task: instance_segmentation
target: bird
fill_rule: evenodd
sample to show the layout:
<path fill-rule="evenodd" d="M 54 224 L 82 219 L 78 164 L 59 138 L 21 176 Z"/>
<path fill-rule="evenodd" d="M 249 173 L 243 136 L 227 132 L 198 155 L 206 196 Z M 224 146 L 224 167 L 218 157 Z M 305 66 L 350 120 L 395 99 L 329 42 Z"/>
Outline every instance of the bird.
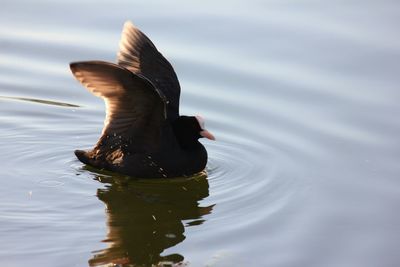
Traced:
<path fill-rule="evenodd" d="M 158 50 L 151 40 L 131 22 L 127 21 L 124 25 L 117 55 L 117 64 L 98 60 L 71 62 L 70 67 L 73 75 L 88 91 L 104 100 L 106 111 L 103 130 L 99 139 L 91 150 L 74 150 L 76 157 L 83 163 L 99 169 L 115 172 L 139 178 L 168 178 L 189 176 L 201 172 L 205 169 L 208 159 L 207 151 L 199 141 L 200 137 L 215 140 L 215 136 L 205 129 L 205 119 L 201 116 L 187 116 L 179 114 L 179 102 L 181 90 L 177 76 L 171 64 Z"/>

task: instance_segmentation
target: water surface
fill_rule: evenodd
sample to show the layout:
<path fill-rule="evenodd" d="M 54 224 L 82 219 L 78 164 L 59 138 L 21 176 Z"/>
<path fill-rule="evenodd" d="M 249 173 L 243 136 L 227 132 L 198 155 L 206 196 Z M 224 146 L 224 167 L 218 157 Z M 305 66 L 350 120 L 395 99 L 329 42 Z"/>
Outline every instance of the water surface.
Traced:
<path fill-rule="evenodd" d="M 400 39 L 397 34 L 400 23 L 400 5 L 395 1 L 338 1 L 330 2 L 306 1 L 204 1 L 195 3 L 183 1 L 34 1 L 2 1 L 0 12 L 0 174 L 2 181 L 0 192 L 0 262 L 2 266 L 132 266 L 165 265 L 172 262 L 188 266 L 303 266 L 350 267 L 399 266 L 400 217 L 397 212 L 400 202 L 399 125 Z M 91 148 L 101 133 L 105 105 L 75 81 L 67 67 L 70 61 L 95 59 L 115 61 L 122 24 L 129 18 L 146 33 L 175 67 L 182 86 L 181 114 L 202 114 L 207 119 L 207 126 L 217 137 L 217 142 L 204 141 L 210 157 L 206 173 L 186 179 L 148 181 L 133 179 L 83 166 L 74 156 L 73 149 Z"/>

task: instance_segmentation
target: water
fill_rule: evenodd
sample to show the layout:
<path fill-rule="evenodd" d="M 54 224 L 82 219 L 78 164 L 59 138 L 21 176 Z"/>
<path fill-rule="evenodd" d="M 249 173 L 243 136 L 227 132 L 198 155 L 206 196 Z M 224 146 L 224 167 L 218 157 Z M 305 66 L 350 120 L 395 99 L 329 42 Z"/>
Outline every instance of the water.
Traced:
<path fill-rule="evenodd" d="M 398 208 L 400 202 L 399 125 L 400 41 L 398 34 L 400 7 L 397 1 L 272 1 L 206 1 L 191 3 L 184 1 L 69 1 L 2 1 L 0 15 L 0 154 L 2 185 L 0 191 L 0 262 L 2 266 L 82 266 L 95 265 L 146 266 L 181 262 L 181 266 L 315 266 L 338 267 L 399 266 L 400 236 Z M 104 117 L 104 105 L 101 99 L 95 98 L 73 79 L 68 67 L 70 61 L 95 59 L 114 61 L 123 23 L 130 19 L 147 34 L 175 67 L 182 85 L 181 114 L 202 114 L 207 119 L 207 126 L 217 137 L 217 142 L 204 141 L 210 156 L 206 175 L 170 181 L 149 181 L 135 180 L 83 166 L 73 155 L 73 149 L 91 147 L 99 137 Z"/>

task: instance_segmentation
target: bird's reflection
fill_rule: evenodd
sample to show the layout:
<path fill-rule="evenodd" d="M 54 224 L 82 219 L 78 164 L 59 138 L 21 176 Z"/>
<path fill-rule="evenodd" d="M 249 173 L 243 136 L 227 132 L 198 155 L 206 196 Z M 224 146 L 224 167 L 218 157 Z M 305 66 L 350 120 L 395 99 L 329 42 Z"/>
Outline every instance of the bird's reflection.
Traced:
<path fill-rule="evenodd" d="M 213 206 L 201 207 L 198 202 L 209 195 L 209 186 L 205 173 L 188 178 L 182 178 L 163 180 L 133 180 L 126 177 L 110 177 L 96 176 L 99 181 L 105 183 L 106 187 L 97 191 L 98 198 L 105 203 L 106 208 L 108 232 L 105 240 L 110 246 L 106 249 L 95 252 L 94 256 L 88 261 L 90 266 L 115 264 L 119 266 L 149 266 L 156 265 L 162 262 L 182 262 L 183 255 L 175 254 L 160 256 L 164 250 L 181 242 L 185 239 L 185 228 L 183 224 L 190 225 L 202 224 L 203 220 L 202 216 L 210 213 Z"/>

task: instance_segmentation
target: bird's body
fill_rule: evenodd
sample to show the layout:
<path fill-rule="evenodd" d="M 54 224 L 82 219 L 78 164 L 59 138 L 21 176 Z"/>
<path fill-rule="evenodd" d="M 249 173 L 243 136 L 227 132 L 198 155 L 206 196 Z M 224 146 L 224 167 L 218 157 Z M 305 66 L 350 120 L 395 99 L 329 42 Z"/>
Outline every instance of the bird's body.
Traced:
<path fill-rule="evenodd" d="M 105 100 L 106 106 L 106 117 L 102 134 L 99 140 L 93 149 L 88 151 L 78 150 L 74 152 L 79 160 L 94 167 L 114 171 L 141 178 L 173 177 L 191 175 L 204 170 L 207 162 L 207 153 L 203 145 L 197 140 L 202 137 L 215 139 L 209 132 L 204 129 L 204 123 L 200 117 L 179 116 L 179 106 L 180 86 L 176 75 L 171 65 L 158 51 L 152 42 L 139 30 L 128 21 L 124 27 L 118 57 L 118 64 L 99 61 L 91 61 L 71 63 L 70 67 L 74 75 L 89 91 Z"/>
<path fill-rule="evenodd" d="M 76 156 L 84 163 L 100 169 L 104 169 L 130 175 L 135 177 L 144 178 L 162 178 L 184 176 L 194 174 L 204 170 L 207 160 L 207 153 L 203 145 L 199 143 L 188 149 L 183 149 L 180 145 L 171 126 L 167 121 L 162 128 L 159 136 L 161 140 L 157 141 L 161 144 L 153 149 L 149 149 L 142 146 L 129 137 L 122 135 L 103 135 L 93 149 L 89 151 L 85 151 L 79 150 L 75 151 Z"/>

